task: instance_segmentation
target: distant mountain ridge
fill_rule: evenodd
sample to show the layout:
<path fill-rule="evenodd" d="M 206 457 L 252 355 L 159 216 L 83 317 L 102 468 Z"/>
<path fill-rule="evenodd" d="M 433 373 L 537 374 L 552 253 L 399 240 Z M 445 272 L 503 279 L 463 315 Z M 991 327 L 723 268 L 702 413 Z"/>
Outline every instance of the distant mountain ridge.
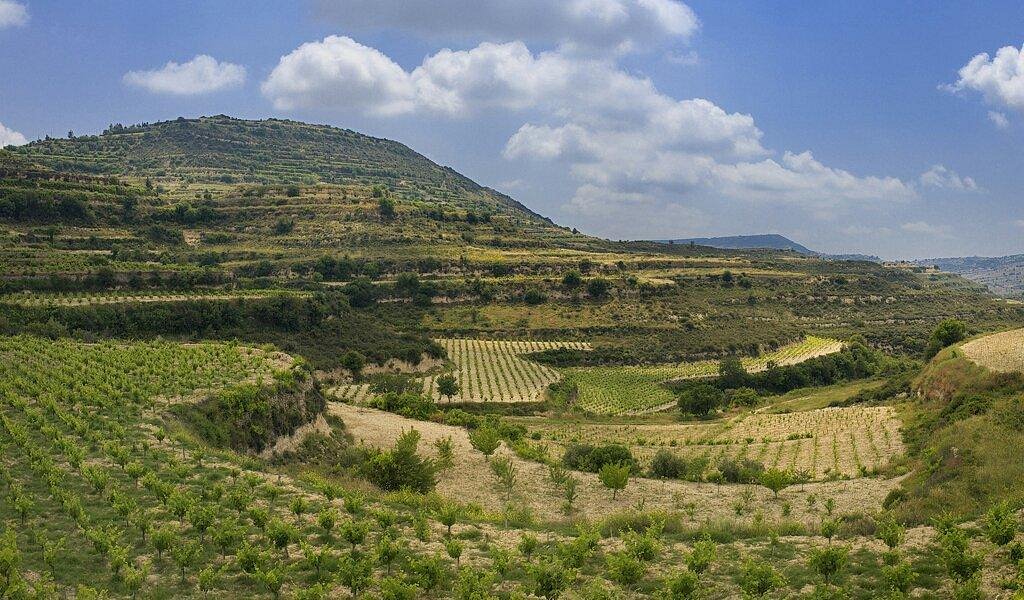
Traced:
<path fill-rule="evenodd" d="M 779 234 L 759 234 L 755 235 L 746 235 L 715 237 L 691 238 L 664 240 L 656 240 L 661 243 L 678 244 L 691 244 L 723 249 L 767 249 L 792 251 L 806 255 L 818 255 L 818 253 Z"/>
<path fill-rule="evenodd" d="M 1024 295 L 1024 254 L 997 257 L 953 257 L 922 259 L 912 262 L 916 265 L 929 267 L 935 266 L 943 271 L 956 274 L 987 286 L 989 290 L 998 295 L 1018 297 Z"/>

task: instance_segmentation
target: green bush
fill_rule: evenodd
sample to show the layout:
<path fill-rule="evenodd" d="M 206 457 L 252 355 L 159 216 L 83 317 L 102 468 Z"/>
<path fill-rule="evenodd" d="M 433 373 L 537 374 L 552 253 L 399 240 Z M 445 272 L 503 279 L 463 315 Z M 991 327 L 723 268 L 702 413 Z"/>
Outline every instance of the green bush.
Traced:
<path fill-rule="evenodd" d="M 394 446 L 391 450 L 373 452 L 363 467 L 364 475 L 373 483 L 385 491 L 395 491 L 407 489 L 422 493 L 432 490 L 436 484 L 436 467 L 433 461 L 419 456 L 416 452 L 420 438 L 420 433 L 413 428 L 402 434 L 396 441 Z"/>

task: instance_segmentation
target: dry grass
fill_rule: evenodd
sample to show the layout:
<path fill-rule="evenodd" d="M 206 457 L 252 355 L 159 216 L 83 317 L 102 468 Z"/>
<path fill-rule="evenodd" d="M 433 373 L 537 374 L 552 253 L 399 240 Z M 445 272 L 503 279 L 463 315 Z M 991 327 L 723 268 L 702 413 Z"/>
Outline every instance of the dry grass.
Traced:
<path fill-rule="evenodd" d="M 963 353 L 975 363 L 996 371 L 1005 372 L 1024 372 L 1024 328 L 993 334 L 968 342 L 962 346 Z"/>

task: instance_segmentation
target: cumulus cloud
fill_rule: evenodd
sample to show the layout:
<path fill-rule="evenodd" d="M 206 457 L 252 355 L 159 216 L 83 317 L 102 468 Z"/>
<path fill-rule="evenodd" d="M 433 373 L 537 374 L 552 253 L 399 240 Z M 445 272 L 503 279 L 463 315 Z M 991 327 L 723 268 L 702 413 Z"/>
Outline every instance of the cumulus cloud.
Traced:
<path fill-rule="evenodd" d="M 988 118 L 997 128 L 1002 129 L 1007 129 L 1010 124 L 1008 117 L 1004 113 L 997 111 L 988 111 Z"/>
<path fill-rule="evenodd" d="M 825 215 L 832 208 L 847 203 L 907 200 L 916 197 L 916 185 L 893 177 L 862 176 L 823 164 L 809 152 L 773 152 L 762 144 L 763 135 L 751 115 L 727 111 L 705 98 L 677 99 L 660 92 L 650 80 L 625 71 L 616 61 L 557 50 L 534 53 L 522 42 L 482 43 L 468 50 L 445 49 L 425 58 L 420 65 L 408 71 L 382 53 L 346 37 L 333 36 L 303 45 L 282 58 L 262 86 L 263 92 L 279 110 L 305 108 L 357 110 L 372 115 L 422 114 L 460 119 L 488 109 L 523 115 L 525 123 L 508 139 L 503 154 L 509 159 L 563 163 L 579 184 L 569 208 L 592 215 L 644 202 L 669 212 L 669 205 L 679 207 L 693 195 L 722 200 L 803 204 Z M 970 180 L 954 175 L 963 187 Z"/>
<path fill-rule="evenodd" d="M 345 27 L 382 30 L 393 29 L 411 32 L 425 36 L 499 42 L 521 40 L 578 49 L 610 49 L 625 52 L 663 42 L 687 41 L 699 28 L 699 19 L 687 5 L 677 0 L 350 0 L 318 0 L 318 10 L 325 18 Z"/>
<path fill-rule="evenodd" d="M 933 165 L 930 169 L 920 175 L 919 181 L 922 186 L 958 191 L 979 191 L 979 187 L 973 178 L 966 176 L 962 177 L 957 173 L 942 165 Z"/>
<path fill-rule="evenodd" d="M 986 53 L 978 54 L 959 70 L 959 80 L 948 88 L 955 92 L 966 90 L 979 91 L 990 104 L 1024 111 L 1024 46 L 1019 49 L 1012 46 L 1007 46 L 999 49 L 993 57 Z"/>
<path fill-rule="evenodd" d="M 22 4 L 13 0 L 0 0 L 0 29 L 7 27 L 26 25 L 29 19 L 29 14 L 26 7 Z"/>
<path fill-rule="evenodd" d="M 24 135 L 7 127 L 2 123 L 0 123 L 0 148 L 8 146 L 14 146 L 26 144 L 28 140 Z"/>
<path fill-rule="evenodd" d="M 170 61 L 160 69 L 132 71 L 125 74 L 123 80 L 126 84 L 144 89 L 153 93 L 187 96 L 215 92 L 243 85 L 247 73 L 243 66 L 227 62 L 221 62 L 208 55 L 198 55 L 184 64 Z"/>

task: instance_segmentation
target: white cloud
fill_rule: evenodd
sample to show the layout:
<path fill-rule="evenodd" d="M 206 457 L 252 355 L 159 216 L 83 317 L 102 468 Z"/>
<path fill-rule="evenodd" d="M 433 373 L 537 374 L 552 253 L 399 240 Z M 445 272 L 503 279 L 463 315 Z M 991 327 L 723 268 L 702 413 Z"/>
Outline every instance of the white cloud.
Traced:
<path fill-rule="evenodd" d="M 997 128 L 1002 129 L 1007 129 L 1010 124 L 1008 117 L 1004 113 L 997 111 L 988 111 L 988 118 Z"/>
<path fill-rule="evenodd" d="M 412 32 L 423 36 L 500 42 L 522 40 L 577 49 L 610 49 L 625 52 L 663 42 L 686 41 L 699 29 L 699 20 L 687 5 L 676 0 L 329 0 L 318 0 L 321 15 L 345 27 L 382 30 L 394 29 Z"/>
<path fill-rule="evenodd" d="M 993 58 L 986 53 L 978 54 L 959 70 L 959 80 L 948 88 L 953 91 L 973 90 L 981 93 L 990 104 L 1024 111 L 1024 47 L 1019 49 L 1009 45 L 999 49 Z"/>
<path fill-rule="evenodd" d="M 917 234 L 933 236 L 944 236 L 948 235 L 949 231 L 948 227 L 944 226 L 931 224 L 923 221 L 903 223 L 900 228 L 906 232 Z"/>
<path fill-rule="evenodd" d="M 26 6 L 13 0 L 0 0 L 0 29 L 13 26 L 22 26 L 28 23 L 29 19 L 29 15 Z"/>
<path fill-rule="evenodd" d="M 949 169 L 942 165 L 933 165 L 930 169 L 920 175 L 919 181 L 922 186 L 959 191 L 979 191 L 979 187 L 973 178 L 966 176 L 962 177 L 957 173 Z"/>
<path fill-rule="evenodd" d="M 523 114 L 526 122 L 508 139 L 504 152 L 506 158 L 561 162 L 578 182 L 578 190 L 568 207 L 591 214 L 643 201 L 680 207 L 696 196 L 717 201 L 784 203 L 806 206 L 821 216 L 844 204 L 904 200 L 916 197 L 916 185 L 891 177 L 861 176 L 822 164 L 809 152 L 783 152 L 780 157 L 762 145 L 763 134 L 749 114 L 731 113 L 703 98 L 678 100 L 660 92 L 650 80 L 625 71 L 616 62 L 558 50 L 533 54 L 523 42 L 484 43 L 467 50 L 440 50 L 409 72 L 381 52 L 344 37 L 333 36 L 301 46 L 283 58 L 261 87 L 278 109 L 312 108 L 357 110 L 373 115 L 424 114 L 457 119 L 488 110 Z"/>
<path fill-rule="evenodd" d="M 195 95 L 219 91 L 242 85 L 246 77 L 246 71 L 243 66 L 227 62 L 221 62 L 208 55 L 198 55 L 184 64 L 171 61 L 159 69 L 127 72 L 122 79 L 126 84 L 141 88 L 154 93 L 178 95 Z"/>
<path fill-rule="evenodd" d="M 276 108 L 284 110 L 315 107 L 322 108 L 356 108 L 372 114 L 390 115 L 411 112 L 415 107 L 415 90 L 409 74 L 387 56 L 375 49 L 362 45 L 347 37 L 330 36 L 321 41 L 305 43 L 281 59 L 261 87 L 263 94 L 271 99 Z"/>
<path fill-rule="evenodd" d="M 0 148 L 10 145 L 16 146 L 26 144 L 28 141 L 26 137 L 22 134 L 7 127 L 0 123 Z"/>
<path fill-rule="evenodd" d="M 667 62 L 678 65 L 685 66 L 695 66 L 700 64 L 700 55 L 695 51 L 692 50 L 684 53 L 676 52 L 667 52 L 664 57 Z"/>
<path fill-rule="evenodd" d="M 1019 219 L 1015 221 L 1014 220 L 1014 224 L 1019 227 L 1024 228 L 1024 219 Z"/>

